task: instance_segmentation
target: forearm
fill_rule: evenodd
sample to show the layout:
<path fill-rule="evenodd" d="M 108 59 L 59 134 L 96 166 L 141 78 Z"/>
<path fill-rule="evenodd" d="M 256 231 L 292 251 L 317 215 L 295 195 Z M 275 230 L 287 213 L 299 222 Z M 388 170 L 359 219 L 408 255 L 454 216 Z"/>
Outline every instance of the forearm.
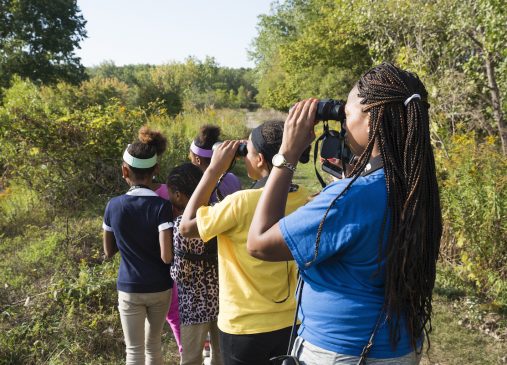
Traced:
<path fill-rule="evenodd" d="M 106 258 L 110 258 L 112 257 L 119 251 L 116 242 L 113 232 L 105 231 L 103 233 L 103 247 Z"/>
<path fill-rule="evenodd" d="M 161 258 L 164 263 L 168 264 L 172 262 L 173 258 L 173 229 L 168 229 L 159 232 L 159 238 L 161 254 Z"/>
<path fill-rule="evenodd" d="M 257 206 L 248 236 L 247 247 L 248 251 L 252 256 L 266 260 L 280 260 L 292 258 L 291 253 L 287 246 L 278 222 L 284 216 L 289 190 L 294 172 L 287 168 L 272 168 L 271 173 Z M 297 104 L 290 110 L 284 126 L 283 138 L 279 153 L 283 155 L 287 162 L 295 166 L 303 152 L 315 137 L 314 129 L 317 104 L 318 99 L 308 99 Z"/>
<path fill-rule="evenodd" d="M 208 168 L 204 173 L 196 189 L 192 195 L 183 213 L 180 228 L 181 235 L 185 237 L 199 237 L 199 233 L 197 227 L 197 222 L 196 218 L 197 210 L 201 207 L 208 204 L 212 193 L 221 174 L 214 169 Z"/>

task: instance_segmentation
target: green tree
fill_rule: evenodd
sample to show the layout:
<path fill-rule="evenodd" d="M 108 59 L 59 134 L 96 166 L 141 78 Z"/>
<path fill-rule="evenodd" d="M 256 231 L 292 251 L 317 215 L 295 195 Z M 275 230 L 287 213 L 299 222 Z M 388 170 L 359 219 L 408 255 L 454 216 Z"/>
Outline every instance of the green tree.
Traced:
<path fill-rule="evenodd" d="M 481 96 L 485 101 L 485 110 L 488 116 L 495 122 L 498 135 L 502 145 L 503 154 L 507 156 L 507 121 L 505 115 L 507 108 L 507 50 L 507 8 L 505 0 L 468 0 L 464 1 L 456 1 L 453 8 L 454 12 L 461 16 L 451 18 L 450 31 L 455 35 L 452 43 L 455 53 L 460 59 L 464 59 L 463 69 L 468 78 L 476 84 Z"/>
<path fill-rule="evenodd" d="M 420 76 L 424 78 L 436 101 L 434 115 L 443 114 L 454 134 L 458 126 L 461 122 L 465 130 L 474 129 L 486 134 L 499 136 L 504 154 L 507 154 L 507 123 L 505 119 L 507 84 L 507 10 L 504 0 L 410 0 L 387 0 L 379 2 L 359 1 L 356 20 L 360 28 L 359 32 L 376 62 L 384 60 L 393 60 L 402 66 L 417 71 Z"/>
<path fill-rule="evenodd" d="M 253 44 L 251 55 L 256 62 L 260 79 L 258 84 L 259 92 L 258 99 L 261 104 L 279 109 L 286 109 L 299 99 L 311 96 L 322 97 L 345 98 L 351 86 L 365 69 L 371 65 L 371 58 L 365 43 L 357 34 L 355 15 L 357 6 L 354 1 L 310 0 L 294 0 L 282 3 L 272 4 L 272 14 L 260 17 L 259 34 Z"/>
<path fill-rule="evenodd" d="M 75 55 L 74 50 L 79 47 L 79 42 L 86 37 L 85 24 L 86 22 L 80 12 L 76 0 L 60 0 L 56 1 L 36 0 L 0 0 L 0 86 L 7 87 L 13 74 L 28 78 L 34 82 L 47 83 L 53 83 L 59 80 L 76 83 L 85 78 L 84 68 L 80 62 L 80 58 Z"/>

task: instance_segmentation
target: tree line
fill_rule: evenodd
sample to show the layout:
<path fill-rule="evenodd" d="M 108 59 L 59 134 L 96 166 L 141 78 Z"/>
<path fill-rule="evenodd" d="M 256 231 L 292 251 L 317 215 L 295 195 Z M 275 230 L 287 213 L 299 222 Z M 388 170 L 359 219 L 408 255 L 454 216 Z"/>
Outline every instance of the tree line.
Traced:
<path fill-rule="evenodd" d="M 498 137 L 504 155 L 507 154 L 507 128 L 505 116 L 507 104 L 507 7 L 504 0 L 390 0 L 382 1 L 360 0 L 289 0 L 273 3 L 271 14 L 260 16 L 259 29 L 251 54 L 257 65 L 259 94 L 257 98 L 262 105 L 283 109 L 288 107 L 300 98 L 310 96 L 344 98 L 351 85 L 369 66 L 388 60 L 418 73 L 428 87 L 434 122 L 440 133 L 454 133 L 475 130 L 481 135 Z"/>

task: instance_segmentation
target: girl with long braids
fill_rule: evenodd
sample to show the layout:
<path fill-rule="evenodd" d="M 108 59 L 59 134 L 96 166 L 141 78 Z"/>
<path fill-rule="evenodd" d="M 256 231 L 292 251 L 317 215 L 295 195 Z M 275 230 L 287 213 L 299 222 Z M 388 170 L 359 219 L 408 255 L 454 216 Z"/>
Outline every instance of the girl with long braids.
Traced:
<path fill-rule="evenodd" d="M 434 158 L 430 141 L 427 91 L 417 76 L 388 63 L 383 63 L 365 73 L 351 91 L 346 102 L 346 143 L 358 159 L 348 177 L 328 185 L 312 202 L 283 219 L 283 210 L 293 171 L 283 167 L 272 170 L 258 205 L 250 228 L 247 245 L 251 256 L 270 261 L 295 260 L 300 270 L 303 286 L 299 317 L 302 322 L 292 353 L 303 364 L 356 364 L 368 357 L 367 364 L 415 364 L 419 362 L 424 340 L 431 330 L 432 297 L 442 226 Z M 290 112 L 286 121 L 282 144 L 279 153 L 288 163 L 296 165 L 300 155 L 315 137 L 314 129 L 317 99 L 300 101 Z"/>

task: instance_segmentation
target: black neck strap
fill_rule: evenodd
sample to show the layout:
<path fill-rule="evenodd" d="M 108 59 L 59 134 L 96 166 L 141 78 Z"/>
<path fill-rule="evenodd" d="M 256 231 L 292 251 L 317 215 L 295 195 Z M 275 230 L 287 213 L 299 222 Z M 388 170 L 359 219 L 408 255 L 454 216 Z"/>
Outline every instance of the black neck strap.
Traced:
<path fill-rule="evenodd" d="M 317 162 L 318 150 L 319 142 L 323 140 L 326 135 L 324 132 L 316 141 L 314 147 L 314 156 L 313 154 L 314 160 L 314 167 L 316 175 L 323 189 L 326 185 L 326 183 L 325 182 L 319 173 L 317 167 Z"/>
<path fill-rule="evenodd" d="M 366 176 L 382 168 L 383 168 L 383 162 L 380 154 L 370 160 L 361 174 L 361 176 Z"/>
<path fill-rule="evenodd" d="M 263 188 L 265 185 L 268 179 L 269 175 L 264 177 L 254 182 L 250 187 L 250 189 L 256 189 Z"/>

